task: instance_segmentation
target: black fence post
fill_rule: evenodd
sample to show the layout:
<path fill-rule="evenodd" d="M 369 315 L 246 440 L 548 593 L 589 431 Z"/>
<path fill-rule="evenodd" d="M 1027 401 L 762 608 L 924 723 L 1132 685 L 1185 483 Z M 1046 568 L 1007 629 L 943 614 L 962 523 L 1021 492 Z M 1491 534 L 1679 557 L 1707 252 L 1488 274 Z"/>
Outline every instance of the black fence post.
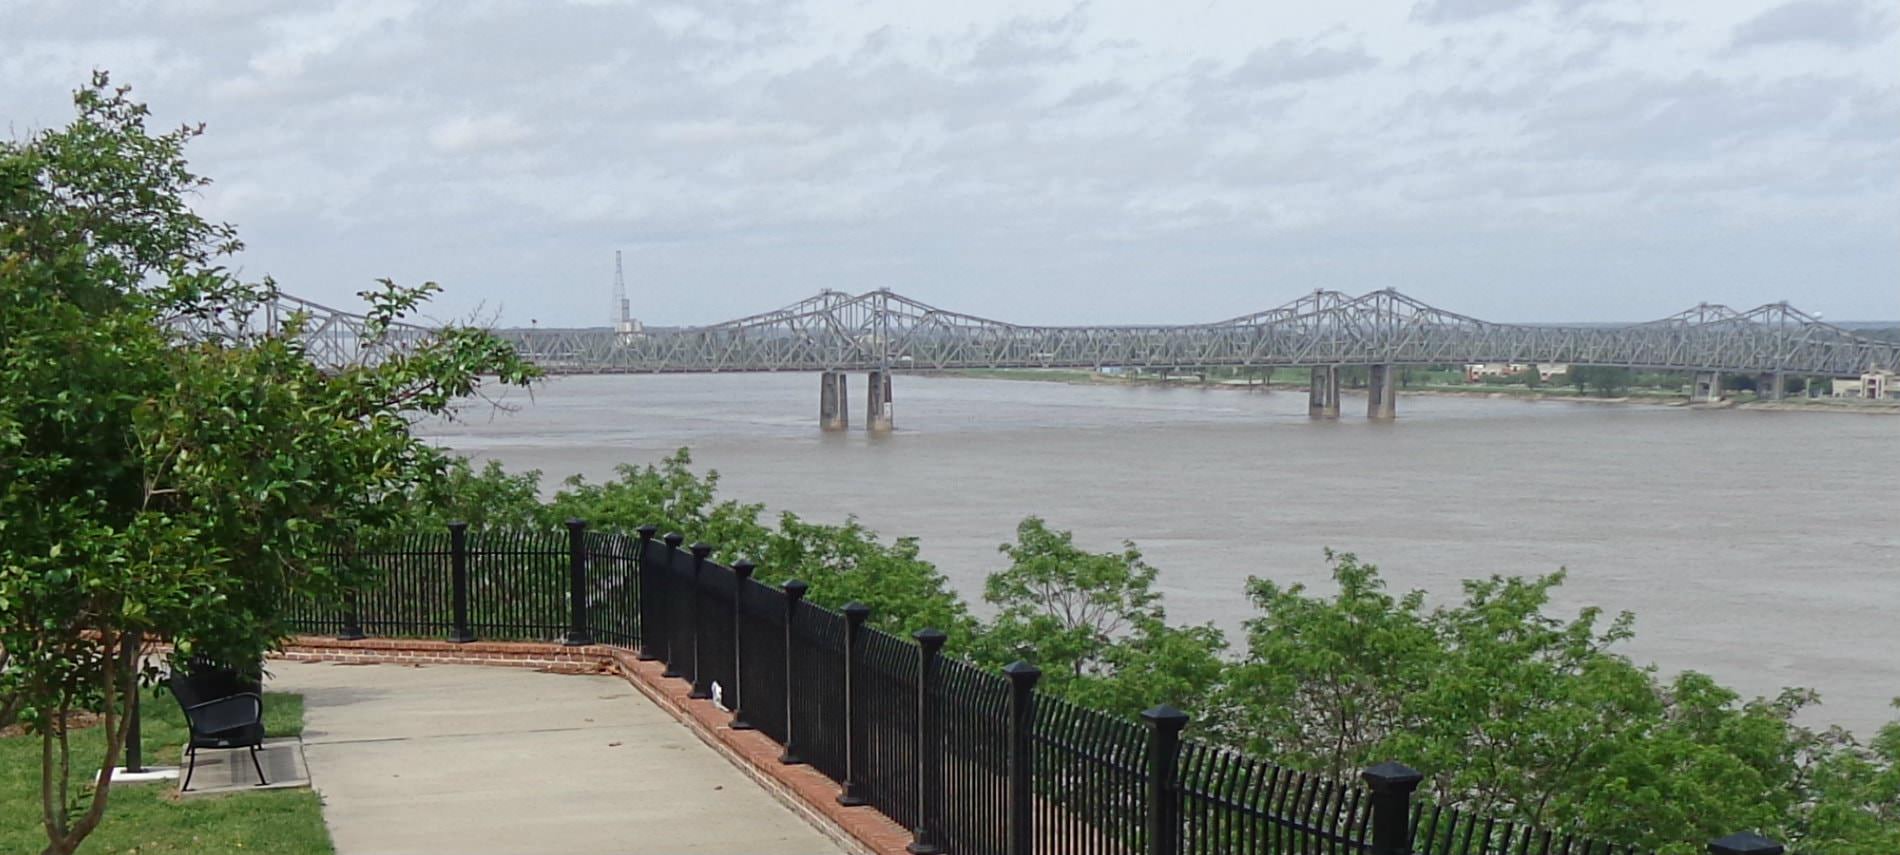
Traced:
<path fill-rule="evenodd" d="M 1179 785 L 1176 776 L 1181 744 L 1181 733 L 1190 719 L 1187 714 L 1166 703 L 1141 712 L 1141 716 L 1152 728 L 1148 757 L 1148 821 L 1146 830 L 1148 855 L 1178 855 L 1180 834 Z"/>
<path fill-rule="evenodd" d="M 651 569 L 653 561 L 650 551 L 655 548 L 653 541 L 658 528 L 650 523 L 636 528 L 639 538 L 639 547 L 636 580 L 640 638 L 641 642 L 637 658 L 641 661 L 654 661 L 661 658 L 658 652 L 660 643 L 663 639 L 661 611 L 655 605 L 662 592 L 657 574 Z"/>
<path fill-rule="evenodd" d="M 915 760 L 917 772 L 917 826 L 913 831 L 913 842 L 906 846 L 906 851 L 915 855 L 935 855 L 944 851 L 938 839 L 942 829 L 937 814 L 942 808 L 943 793 L 942 766 L 943 737 L 937 701 L 941 651 L 948 637 L 940 630 L 925 628 L 912 634 L 919 646 L 918 701 Z"/>
<path fill-rule="evenodd" d="M 338 639 L 347 641 L 364 639 L 366 635 L 362 629 L 358 602 L 357 591 L 353 588 L 344 592 L 344 610 L 343 625 L 338 634 Z"/>
<path fill-rule="evenodd" d="M 1020 659 L 1004 667 L 1003 671 L 1012 686 L 1008 710 L 1006 762 L 1007 778 L 1006 855 L 1031 855 L 1033 842 L 1033 747 L 1031 739 L 1034 716 L 1034 688 L 1042 675 L 1038 667 Z"/>
<path fill-rule="evenodd" d="M 871 611 L 867 605 L 853 601 L 841 608 L 846 621 L 846 631 L 844 657 L 845 776 L 840 794 L 835 798 L 838 804 L 848 807 L 868 805 L 859 765 L 862 761 L 866 743 L 858 693 L 858 684 L 860 680 L 862 636 L 864 625 Z"/>
<path fill-rule="evenodd" d="M 733 684 L 729 690 L 730 706 L 733 712 L 729 727 L 734 730 L 752 730 L 755 726 L 745 720 L 743 682 L 743 640 L 741 601 L 742 593 L 747 583 L 755 574 L 755 565 L 748 560 L 740 559 L 732 564 L 735 580 L 731 608 L 733 636 L 732 642 L 733 658 L 732 666 Z"/>
<path fill-rule="evenodd" d="M 1371 855 L 1412 855 L 1410 815 L 1412 794 L 1424 777 L 1420 772 L 1396 761 L 1387 761 L 1366 769 L 1360 774 L 1371 790 Z"/>
<path fill-rule="evenodd" d="M 130 647 L 134 650 L 131 689 L 126 698 L 127 731 L 123 771 L 130 773 L 140 773 L 146 771 L 143 765 L 142 746 L 142 718 L 139 674 L 144 662 L 142 646 L 142 630 L 134 629 L 122 636 L 121 643 Z"/>
<path fill-rule="evenodd" d="M 801 688 L 793 683 L 793 644 L 794 626 L 798 603 L 806 596 L 809 586 L 803 581 L 792 579 L 783 584 L 784 599 L 783 668 L 785 692 L 785 743 L 779 762 L 786 765 L 804 764 L 804 760 L 798 756 L 796 749 L 796 729 L 793 714 L 792 696 Z"/>
<path fill-rule="evenodd" d="M 710 699 L 712 695 L 710 685 L 709 672 L 702 661 L 702 643 L 706 623 L 701 614 L 704 591 L 703 566 L 714 547 L 703 542 L 696 542 L 689 548 L 693 558 L 689 589 L 692 635 L 692 686 L 687 697 L 691 699 Z"/>
<path fill-rule="evenodd" d="M 684 541 L 683 535 L 672 531 L 661 538 L 667 549 L 656 571 L 656 576 L 667 579 L 668 590 L 664 594 L 666 602 L 656 604 L 656 609 L 666 612 L 664 620 L 665 631 L 663 660 L 665 665 L 661 677 L 678 678 L 684 674 L 680 667 L 682 653 L 677 644 L 678 629 L 673 625 L 678 617 L 678 599 L 681 593 L 671 589 L 675 553 Z"/>
<path fill-rule="evenodd" d="M 1741 832 L 1724 837 L 1711 842 L 1708 848 L 1711 855 L 1783 855 L 1785 850 L 1782 845 L 1760 835 L 1748 832 Z"/>
<path fill-rule="evenodd" d="M 568 646 L 580 646 L 593 644 L 589 631 L 586 610 L 587 564 L 584 537 L 586 523 L 579 519 L 569 519 L 566 523 L 569 536 L 570 570 L 570 625 L 564 644 Z"/>
<path fill-rule="evenodd" d="M 449 641 L 457 643 L 474 642 L 475 636 L 470 628 L 469 611 L 469 576 L 467 536 L 468 522 L 457 520 L 447 523 L 451 537 L 453 626 Z"/>

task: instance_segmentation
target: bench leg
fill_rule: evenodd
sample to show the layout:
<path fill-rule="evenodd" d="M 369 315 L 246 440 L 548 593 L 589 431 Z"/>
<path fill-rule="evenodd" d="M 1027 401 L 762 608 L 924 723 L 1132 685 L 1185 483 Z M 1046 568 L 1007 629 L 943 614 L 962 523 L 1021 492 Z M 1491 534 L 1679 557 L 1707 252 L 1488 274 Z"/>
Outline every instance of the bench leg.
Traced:
<path fill-rule="evenodd" d="M 188 790 L 192 775 L 195 770 L 195 745 L 188 748 L 187 752 L 188 764 L 187 773 L 180 789 L 181 793 Z"/>
<path fill-rule="evenodd" d="M 258 759 L 258 753 L 260 746 L 250 746 L 250 756 L 258 775 L 258 784 L 255 786 L 264 786 L 267 782 L 260 763 Z"/>

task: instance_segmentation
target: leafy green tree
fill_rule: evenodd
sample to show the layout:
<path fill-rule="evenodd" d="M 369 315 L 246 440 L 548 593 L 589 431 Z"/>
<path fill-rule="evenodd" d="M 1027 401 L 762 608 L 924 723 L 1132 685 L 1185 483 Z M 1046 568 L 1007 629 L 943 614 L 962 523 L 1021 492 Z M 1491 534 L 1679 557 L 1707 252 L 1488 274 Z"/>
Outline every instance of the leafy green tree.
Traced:
<path fill-rule="evenodd" d="M 1610 366 L 1589 366 L 1573 365 L 1570 370 L 1572 382 L 1581 393 L 1587 387 L 1603 397 L 1613 397 L 1623 394 L 1631 387 L 1634 375 L 1630 369 Z"/>
<path fill-rule="evenodd" d="M 1248 649 L 1227 678 L 1216 734 L 1236 745 L 1294 766 L 1345 778 L 1369 764 L 1394 758 L 1427 772 L 1429 798 L 1494 817 L 1591 835 L 1672 855 L 1697 853 L 1708 839 L 1741 829 L 1760 829 L 1818 855 L 1883 851 L 1882 822 L 1897 813 L 1893 752 L 1900 747 L 1900 725 L 1891 726 L 1866 750 L 1840 731 L 1818 734 L 1797 724 L 1797 715 L 1817 699 L 1803 689 L 1745 702 L 1703 674 L 1685 673 L 1666 684 L 1613 649 L 1631 636 L 1629 614 L 1607 620 L 1593 608 L 1564 619 L 1549 614 L 1550 597 L 1563 575 L 1468 581 L 1461 602 L 1427 610 L 1420 592 L 1393 597 L 1375 568 L 1346 555 L 1333 557 L 1337 593 L 1328 599 L 1256 578 L 1248 588 L 1261 615 L 1248 623 Z"/>
<path fill-rule="evenodd" d="M 1160 596 L 1151 589 L 1157 573 L 1131 541 L 1119 553 L 1091 554 L 1074 545 L 1072 532 L 1050 530 L 1044 520 L 1031 516 L 1018 523 L 1016 542 L 998 547 L 1011 560 L 1010 568 L 987 577 L 984 600 L 1000 610 L 988 630 L 1002 643 L 1021 648 L 1034 641 L 1036 656 L 1048 679 L 1061 679 L 1048 672 L 1060 672 L 1074 678 L 1103 672 L 1105 651 L 1118 639 L 1142 625 L 1163 618 Z"/>
<path fill-rule="evenodd" d="M 1224 634 L 1211 624 L 1177 626 L 1158 621 L 1139 626 L 1136 631 L 1104 651 L 1101 658 L 1105 666 L 1101 675 L 1073 681 L 1067 687 L 1051 686 L 1082 705 L 1130 716 L 1164 701 L 1199 713 L 1199 718 L 1191 724 L 1195 732 L 1206 730 L 1209 703 L 1226 675 L 1228 664 L 1223 655 L 1229 645 Z"/>
<path fill-rule="evenodd" d="M 239 282 L 219 262 L 241 248 L 232 227 L 199 218 L 184 200 L 206 182 L 189 171 L 182 153 L 199 128 L 149 134 L 146 108 L 100 73 L 74 96 L 78 115 L 71 125 L 0 145 L 0 387 L 0 627 L 0 648 L 8 652 L 0 698 L 42 742 L 42 819 L 51 853 L 71 853 L 102 820 L 126 735 L 125 700 L 155 674 L 143 664 L 140 636 L 169 639 L 175 661 L 198 654 L 249 664 L 286 635 L 283 607 L 297 597 L 325 597 L 366 578 L 367 567 L 326 554 L 332 540 L 377 531 L 406 516 L 407 496 L 443 472 L 443 456 L 408 433 L 410 418 L 445 412 L 486 374 L 523 384 L 534 374 L 508 347 L 479 330 L 455 326 L 374 364 L 324 371 L 308 361 L 297 339 L 302 317 L 271 328 L 255 312 L 274 297 L 273 285 Z M 74 714 L 100 714 L 106 747 L 101 770 L 80 787 L 67 734 Z M 371 293 L 367 337 L 373 342 L 435 290 L 384 285 Z"/>
<path fill-rule="evenodd" d="M 554 525 L 567 518 L 583 519 L 596 528 L 628 530 L 650 523 L 664 532 L 679 532 L 691 541 L 705 541 L 720 548 L 719 557 L 733 558 L 761 545 L 768 531 L 758 520 L 764 506 L 718 499 L 719 474 L 713 470 L 702 476 L 692 472 L 690 451 L 683 448 L 654 465 L 618 465 L 615 479 L 594 484 L 577 475 L 566 480 L 543 514 L 545 524 Z"/>
<path fill-rule="evenodd" d="M 976 628 L 965 604 L 934 565 L 920 557 L 916 538 L 900 538 L 888 545 L 854 519 L 840 525 L 810 523 L 787 512 L 781 515 L 778 528 L 767 535 L 761 548 L 749 554 L 759 567 L 758 578 L 766 582 L 782 582 L 794 577 L 809 583 L 812 601 L 835 609 L 854 600 L 871 607 L 871 624 L 903 636 L 922 628 L 939 628 L 949 636 L 947 647 L 954 656 L 966 650 Z"/>
<path fill-rule="evenodd" d="M 1157 572 L 1130 541 L 1117 553 L 1089 553 L 1074 544 L 1072 532 L 1051 530 L 1041 518 L 1030 516 L 1019 523 L 1016 542 L 998 548 L 1012 561 L 1010 567 L 987 577 L 984 600 L 998 610 L 996 616 L 984 626 L 977 657 L 993 666 L 1023 657 L 1044 670 L 1043 688 L 1097 708 L 1132 713 L 1161 701 L 1196 707 L 1222 678 L 1225 638 L 1212 626 L 1172 627 L 1167 624 L 1161 595 L 1153 589 Z"/>
<path fill-rule="evenodd" d="M 1630 710 L 1618 727 L 1607 730 L 1591 764 L 1580 764 L 1576 782 L 1551 794 L 1540 807 L 1546 809 L 1545 821 L 1596 829 L 1598 833 L 1671 855 L 1695 855 L 1705 850 L 1699 842 L 1740 829 L 1760 829 L 1779 839 L 1790 841 L 1803 796 L 1802 767 L 1823 744 L 1791 720 L 1813 697 L 1811 693 L 1790 689 L 1777 698 L 1738 703 L 1738 696 L 1702 674 L 1687 671 L 1667 685 L 1651 683 L 1650 702 L 1631 694 Z"/>
<path fill-rule="evenodd" d="M 444 479 L 426 486 L 426 494 L 418 494 L 410 504 L 414 516 L 407 524 L 419 530 L 438 528 L 456 520 L 467 522 L 473 529 L 533 529 L 552 525 L 552 514 L 540 500 L 541 472 L 537 470 L 515 473 L 506 472 L 499 460 L 487 460 L 478 472 L 466 457 L 451 457 Z"/>
<path fill-rule="evenodd" d="M 1392 597 L 1374 567 L 1360 563 L 1354 555 L 1327 553 L 1338 592 L 1330 601 L 1310 596 L 1303 585 L 1284 586 L 1266 579 L 1249 579 L 1248 594 L 1260 616 L 1247 622 L 1247 652 L 1228 675 L 1215 728 L 1228 743 L 1287 764 L 1345 778 L 1379 759 L 1387 739 L 1421 723 L 1404 700 L 1424 689 L 1444 656 L 1423 613 L 1423 593 Z"/>
<path fill-rule="evenodd" d="M 1836 855 L 1882 855 L 1900 851 L 1900 722 L 1886 724 L 1864 748 L 1837 732 L 1830 732 L 1823 739 L 1832 750 L 1822 750 L 1805 770 L 1810 794 L 1789 840 L 1800 850 Z"/>
<path fill-rule="evenodd" d="M 757 564 L 759 581 L 778 584 L 795 577 L 811 584 L 811 601 L 834 609 L 855 600 L 872 607 L 873 625 L 901 633 L 929 626 L 945 630 L 960 649 L 975 628 L 967 608 L 935 566 L 921 559 L 914 538 L 885 543 L 854 519 L 838 525 L 809 522 L 789 513 L 781 515 L 775 528 L 761 521 L 765 506 L 719 498 L 719 472 L 694 472 L 690 451 L 683 448 L 652 465 L 619 465 L 614 478 L 596 483 L 577 476 L 567 480 L 551 501 L 538 501 L 539 473 L 509 474 L 492 461 L 478 473 L 465 461 L 458 464 L 421 525 L 439 525 L 460 517 L 475 526 L 554 528 L 567 518 L 583 519 L 596 529 L 626 531 L 648 524 L 715 546 L 714 558 L 728 563 L 744 556 Z"/>
<path fill-rule="evenodd" d="M 4 675 L 8 673 L 12 654 L 3 647 L 0 647 L 0 730 L 11 726 L 18 720 L 18 715 L 26 700 L 25 696 L 12 689 L 7 683 Z"/>

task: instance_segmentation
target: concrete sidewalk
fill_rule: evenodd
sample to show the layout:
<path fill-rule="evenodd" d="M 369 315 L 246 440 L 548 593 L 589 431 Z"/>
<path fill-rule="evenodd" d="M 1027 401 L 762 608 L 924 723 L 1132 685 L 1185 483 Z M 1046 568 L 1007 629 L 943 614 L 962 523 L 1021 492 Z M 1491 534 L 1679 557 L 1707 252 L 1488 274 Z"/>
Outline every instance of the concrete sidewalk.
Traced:
<path fill-rule="evenodd" d="M 272 661 L 270 689 L 302 693 L 306 703 L 305 752 L 313 786 L 324 798 L 324 815 L 339 855 L 457 852 L 461 855 L 532 853 L 837 853 L 842 850 L 618 677 L 557 675 L 506 667 L 446 665 L 349 665 Z"/>

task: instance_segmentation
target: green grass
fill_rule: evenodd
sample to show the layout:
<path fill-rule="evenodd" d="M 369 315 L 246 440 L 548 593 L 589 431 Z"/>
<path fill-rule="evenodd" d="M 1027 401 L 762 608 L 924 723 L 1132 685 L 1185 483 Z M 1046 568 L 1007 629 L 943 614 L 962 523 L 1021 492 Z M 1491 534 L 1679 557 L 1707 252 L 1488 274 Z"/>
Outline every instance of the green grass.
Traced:
<path fill-rule="evenodd" d="M 1573 397 L 1604 397 L 1600 390 L 1592 389 L 1581 392 L 1567 382 L 1551 381 L 1532 388 L 1516 383 L 1467 383 L 1463 372 L 1455 369 L 1408 369 L 1399 392 L 1444 392 L 1469 395 L 1499 394 L 1504 396 L 1558 398 Z M 942 372 L 950 376 L 987 379 L 1074 383 L 1176 384 L 1195 385 L 1197 380 L 1185 374 L 1165 379 L 1155 374 L 1100 374 L 1084 369 L 1007 368 L 1003 369 L 961 369 Z M 1248 380 L 1277 387 L 1302 387 L 1311 380 L 1310 368 L 1277 367 L 1250 373 L 1243 370 L 1210 369 L 1206 379 L 1211 386 L 1229 380 Z M 1609 397 L 1666 401 L 1688 399 L 1680 383 L 1671 383 L 1660 386 L 1634 385 Z M 1735 400 L 1745 402 L 1753 400 L 1747 393 L 1730 393 Z M 1347 386 L 1349 390 L 1363 390 L 1363 377 Z"/>
<path fill-rule="evenodd" d="M 973 378 L 1057 382 L 1094 382 L 1105 377 L 1088 370 L 1076 369 L 1037 369 L 1033 368 L 987 369 L 960 369 L 943 373 L 952 376 Z"/>
<path fill-rule="evenodd" d="M 261 852 L 300 855 L 333 852 L 316 794 L 308 789 L 269 790 L 179 799 L 175 782 L 113 784 L 103 821 L 79 848 L 80 853 L 208 853 Z M 46 841 L 40 818 L 40 742 L 36 736 L 0 737 L 0 853 L 30 853 L 42 851 Z M 143 741 L 145 762 L 149 765 L 177 765 L 187 733 L 181 713 L 168 695 L 156 697 L 144 695 Z M 275 737 L 301 734 L 304 700 L 297 694 L 266 693 L 266 732 Z M 89 779 L 104 751 L 98 727 L 73 733 L 74 777 Z"/>

